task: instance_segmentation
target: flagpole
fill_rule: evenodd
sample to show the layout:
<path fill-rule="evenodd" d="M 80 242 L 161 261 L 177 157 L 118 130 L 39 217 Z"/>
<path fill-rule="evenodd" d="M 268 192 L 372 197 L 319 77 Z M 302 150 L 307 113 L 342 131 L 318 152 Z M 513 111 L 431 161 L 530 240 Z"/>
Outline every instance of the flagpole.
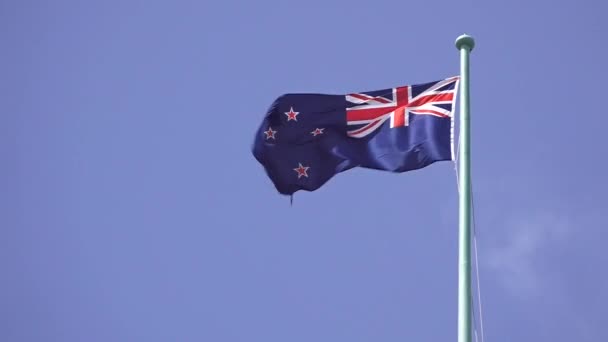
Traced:
<path fill-rule="evenodd" d="M 460 95 L 460 142 L 458 166 L 459 180 L 459 265 L 458 298 L 458 342 L 472 342 L 471 273 L 471 222 L 470 151 L 469 72 L 469 56 L 475 45 L 474 38 L 465 34 L 458 37 L 455 42 L 456 47 L 460 52 L 460 82 L 461 86 Z"/>

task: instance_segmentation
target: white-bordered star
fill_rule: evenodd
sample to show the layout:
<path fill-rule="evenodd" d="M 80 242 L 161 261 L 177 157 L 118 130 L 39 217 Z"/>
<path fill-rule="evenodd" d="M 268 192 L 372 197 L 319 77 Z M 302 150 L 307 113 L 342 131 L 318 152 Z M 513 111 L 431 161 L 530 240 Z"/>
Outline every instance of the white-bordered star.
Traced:
<path fill-rule="evenodd" d="M 297 115 L 300 113 L 293 110 L 293 107 L 290 107 L 290 111 L 284 113 L 286 114 L 288 118 L 287 121 L 291 121 L 292 120 L 297 121 Z"/>
<path fill-rule="evenodd" d="M 309 177 L 308 176 L 307 172 L 310 167 L 306 166 L 304 166 L 300 163 L 299 162 L 299 167 L 297 168 L 292 169 L 298 173 L 298 179 L 302 177 L 302 176 L 307 177 Z"/>
<path fill-rule="evenodd" d="M 313 136 L 316 136 L 325 133 L 322 131 L 326 128 L 316 128 L 314 131 L 310 132 Z"/>
<path fill-rule="evenodd" d="M 277 132 L 276 130 L 272 130 L 271 126 L 270 128 L 269 126 L 268 130 L 263 132 L 266 136 L 266 138 L 267 140 L 272 138 L 276 140 L 275 136 Z"/>

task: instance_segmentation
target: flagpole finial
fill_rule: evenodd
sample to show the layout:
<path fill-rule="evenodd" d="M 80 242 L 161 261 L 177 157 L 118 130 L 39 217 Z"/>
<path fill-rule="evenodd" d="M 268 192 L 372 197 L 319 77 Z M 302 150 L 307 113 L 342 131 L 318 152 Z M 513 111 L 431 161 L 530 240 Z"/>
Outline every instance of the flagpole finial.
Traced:
<path fill-rule="evenodd" d="M 475 41 L 474 41 L 473 37 L 470 36 L 466 34 L 463 34 L 456 39 L 455 43 L 456 49 L 461 50 L 464 46 L 464 48 L 468 48 L 469 51 L 472 51 L 475 45 Z"/>

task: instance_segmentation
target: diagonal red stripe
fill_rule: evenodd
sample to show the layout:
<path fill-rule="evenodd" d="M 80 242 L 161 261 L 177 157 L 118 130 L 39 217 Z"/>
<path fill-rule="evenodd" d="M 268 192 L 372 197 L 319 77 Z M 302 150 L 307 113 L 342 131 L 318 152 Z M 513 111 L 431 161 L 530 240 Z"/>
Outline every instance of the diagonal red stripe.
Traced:
<path fill-rule="evenodd" d="M 350 94 L 348 95 L 357 98 L 361 100 L 368 101 L 374 100 L 378 102 L 385 103 L 390 103 L 391 101 L 386 99 L 382 97 L 373 97 L 361 94 L 355 93 L 357 94 Z"/>
<path fill-rule="evenodd" d="M 438 116 L 447 118 L 450 116 L 443 113 L 431 110 L 426 110 L 426 109 L 424 110 L 414 110 L 411 112 L 412 114 L 423 115 L 425 114 Z"/>
<path fill-rule="evenodd" d="M 362 128 L 358 130 L 354 131 L 349 131 L 348 134 L 351 135 L 355 135 L 363 132 L 371 128 L 379 122 L 382 120 L 380 119 L 377 120 L 372 122 L 368 124 Z"/>
<path fill-rule="evenodd" d="M 446 94 L 438 94 L 423 96 L 417 99 L 409 104 L 410 107 L 415 107 L 423 105 L 431 102 L 440 101 L 452 101 L 454 97 L 454 93 L 448 93 Z"/>

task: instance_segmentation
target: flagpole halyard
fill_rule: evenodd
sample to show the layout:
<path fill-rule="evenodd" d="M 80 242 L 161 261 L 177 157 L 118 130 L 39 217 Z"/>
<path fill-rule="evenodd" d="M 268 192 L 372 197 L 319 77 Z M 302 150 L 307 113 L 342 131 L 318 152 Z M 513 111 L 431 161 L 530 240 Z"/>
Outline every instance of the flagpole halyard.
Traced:
<path fill-rule="evenodd" d="M 458 308 L 458 342 L 472 342 L 471 275 L 471 220 L 470 151 L 470 118 L 469 95 L 469 56 L 475 45 L 474 38 L 465 34 L 457 38 L 455 44 L 460 53 L 460 111 L 460 127 L 459 142 L 460 148 L 458 161 L 459 185 L 459 253 Z"/>

